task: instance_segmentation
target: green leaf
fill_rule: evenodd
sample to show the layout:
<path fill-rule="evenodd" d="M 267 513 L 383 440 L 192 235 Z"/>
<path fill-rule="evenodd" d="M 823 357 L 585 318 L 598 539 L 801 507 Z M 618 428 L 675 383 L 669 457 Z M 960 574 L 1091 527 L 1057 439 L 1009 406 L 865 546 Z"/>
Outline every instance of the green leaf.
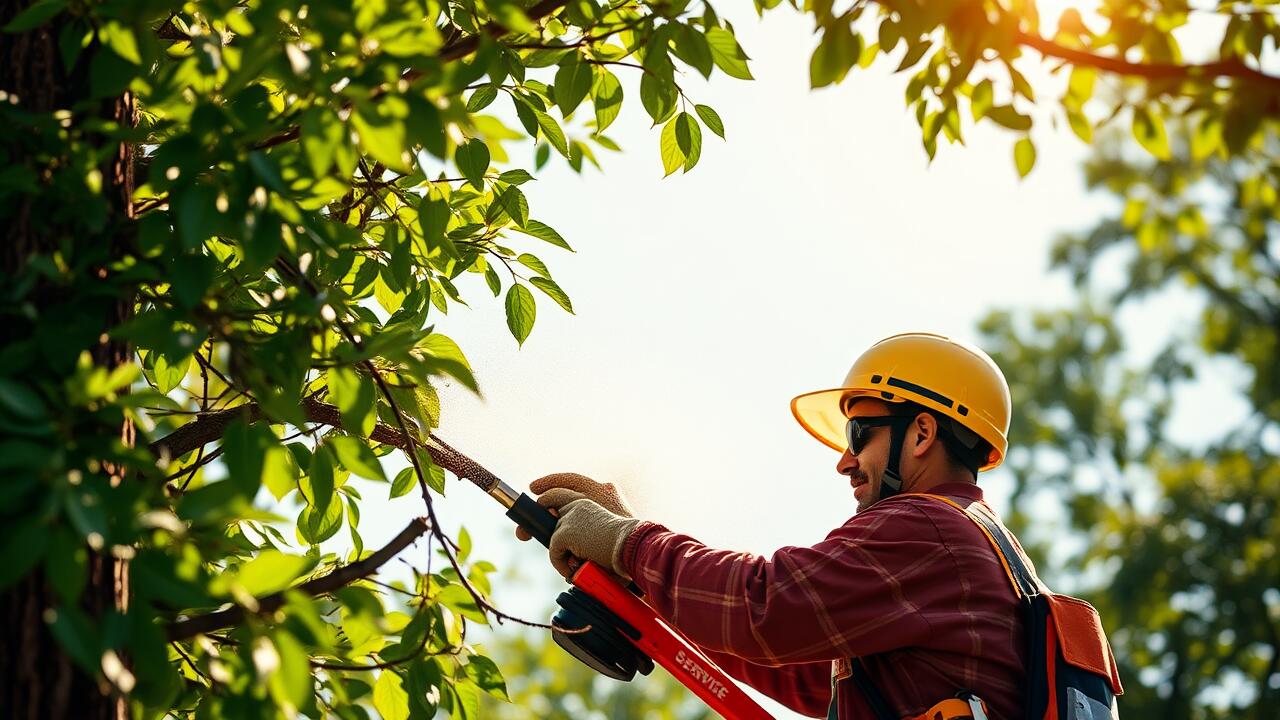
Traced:
<path fill-rule="evenodd" d="M 1034 145 L 1030 138 L 1024 137 L 1015 144 L 1014 151 L 1015 163 L 1020 176 L 1023 177 L 1027 176 L 1033 167 L 1036 159 L 1036 150 Z"/>
<path fill-rule="evenodd" d="M 714 65 L 714 61 L 709 43 L 704 35 L 696 29 L 688 25 L 679 25 L 676 32 L 674 50 L 676 55 L 687 64 L 695 68 L 705 78 L 709 77 Z"/>
<path fill-rule="evenodd" d="M 381 113 L 381 106 L 365 108 L 351 113 L 350 118 L 351 125 L 358 135 L 360 146 L 375 159 L 390 169 L 404 173 L 412 172 L 412 165 L 407 154 L 408 140 L 404 119 Z"/>
<path fill-rule="evenodd" d="M 484 192 L 484 174 L 488 170 L 490 162 L 490 152 L 486 144 L 481 140 L 473 138 L 455 149 L 455 162 L 462 174 L 475 189 Z"/>
<path fill-rule="evenodd" d="M 18 13 L 9 23 L 4 26 L 4 33 L 22 33 L 42 25 L 66 8 L 68 0 L 40 0 Z"/>
<path fill-rule="evenodd" d="M 700 127 L 695 119 L 687 113 L 681 112 L 664 126 L 660 139 L 661 153 L 665 171 L 668 176 L 676 170 L 682 168 L 686 172 L 695 165 L 700 155 L 702 141 Z"/>
<path fill-rule="evenodd" d="M 545 264 L 534 255 L 527 253 L 523 253 L 516 258 L 519 263 L 533 270 L 537 273 L 550 278 L 551 274 Z"/>
<path fill-rule="evenodd" d="M 1069 126 L 1076 135 L 1086 143 L 1091 143 L 1093 139 L 1093 126 L 1083 112 L 1072 107 L 1067 107 L 1065 111 Z"/>
<path fill-rule="evenodd" d="M 668 176 L 683 166 L 686 160 L 686 156 L 677 139 L 676 132 L 677 118 L 673 118 L 665 124 L 660 137 L 660 152 L 665 172 L 663 177 Z"/>
<path fill-rule="evenodd" d="M 510 186 L 503 191 L 496 201 L 504 213 L 510 218 L 517 228 L 524 228 L 528 223 L 528 202 L 522 191 L 518 187 Z"/>
<path fill-rule="evenodd" d="M 43 399 L 31 388 L 7 378 L 0 378 L 0 407 L 8 411 L 16 418 L 29 421 L 36 421 L 46 419 L 46 409 Z"/>
<path fill-rule="evenodd" d="M 280 500 L 297 488 L 299 469 L 293 455 L 288 449 L 277 444 L 269 448 L 264 461 L 263 472 L 263 482 L 276 499 Z"/>
<path fill-rule="evenodd" d="M 514 169 L 503 172 L 497 178 L 503 182 L 514 185 L 519 185 L 534 180 L 533 176 L 525 170 L 521 169 Z"/>
<path fill-rule="evenodd" d="M 679 95 L 673 80 L 663 78 L 651 73 L 646 73 L 641 77 L 640 96 L 642 105 L 653 120 L 655 125 L 666 121 L 675 111 Z"/>
<path fill-rule="evenodd" d="M 320 444 L 312 455 L 307 474 L 299 479 L 299 489 L 308 506 L 322 513 L 327 510 L 334 497 L 335 484 L 333 463 L 334 459 L 330 447 L 326 444 Z"/>
<path fill-rule="evenodd" d="M 537 124 L 543 135 L 547 140 L 559 153 L 567 158 L 569 154 L 566 136 L 557 121 L 547 113 L 533 110 Z"/>
<path fill-rule="evenodd" d="M 695 110 L 706 126 L 714 133 L 723 139 L 725 136 L 725 132 L 723 122 L 715 110 L 708 105 L 696 104 Z"/>
<path fill-rule="evenodd" d="M 228 475 L 228 480 L 237 490 L 240 495 L 249 500 L 255 496 L 261 483 L 267 448 L 279 443 L 267 428 L 257 425 L 249 425 L 238 419 L 228 427 L 223 439 L 224 459 Z"/>
<path fill-rule="evenodd" d="M 371 378 L 358 374 L 348 366 L 339 366 L 330 369 L 327 374 L 328 391 L 329 399 L 338 407 L 344 428 L 349 432 L 362 436 L 367 436 L 372 433 L 376 424 L 375 403 L 375 389 Z"/>
<path fill-rule="evenodd" d="M 571 314 L 574 313 L 570 299 L 567 295 L 554 281 L 547 277 L 535 276 L 530 279 L 530 283 L 541 290 L 555 301 L 558 305 Z"/>
<path fill-rule="evenodd" d="M 449 203 L 434 190 L 421 198 L 418 209 L 420 226 L 428 249 L 433 250 L 444 246 L 446 242 L 445 233 L 451 214 Z"/>
<path fill-rule="evenodd" d="M 115 21 L 109 21 L 102 28 L 100 33 L 104 43 L 123 59 L 135 65 L 141 65 L 143 62 L 133 30 Z"/>
<path fill-rule="evenodd" d="M 343 435 L 331 435 L 326 440 L 326 444 L 332 447 L 341 465 L 349 470 L 362 477 L 373 480 L 386 481 L 386 477 L 377 457 L 369 446 L 359 438 Z"/>
<path fill-rule="evenodd" d="M 463 382 L 466 386 L 474 391 L 478 388 L 468 361 L 457 344 L 450 338 L 438 332 L 432 332 L 420 341 L 417 347 L 425 352 L 430 358 L 441 370 Z"/>
<path fill-rule="evenodd" d="M 278 628 L 271 633 L 271 639 L 280 658 L 279 668 L 270 676 L 269 684 L 273 697 L 280 706 L 285 715 L 293 715 L 293 710 L 305 707 L 309 702 L 313 702 L 313 676 L 309 657 L 303 645 L 284 629 Z"/>
<path fill-rule="evenodd" d="M 1009 129 L 1017 131 L 1028 131 L 1032 125 L 1031 118 L 1020 113 L 1011 106 L 1004 105 L 991 107 L 986 114 L 991 120 Z"/>
<path fill-rule="evenodd" d="M 862 50 L 862 37 L 851 32 L 849 24 L 845 22 L 838 22 L 827 28 L 818 46 L 811 57 L 809 70 L 811 87 L 818 88 L 841 82 L 860 57 Z"/>
<path fill-rule="evenodd" d="M 409 697 L 403 687 L 403 682 L 399 675 L 390 669 L 384 669 L 380 673 L 373 690 L 373 704 L 383 720 L 409 720 Z"/>
<path fill-rule="evenodd" d="M 1144 106 L 1136 106 L 1134 110 L 1132 131 L 1134 136 L 1143 147 L 1157 159 L 1166 160 L 1170 158 L 1170 149 L 1163 119 Z"/>
<path fill-rule="evenodd" d="M 524 286 L 515 282 L 509 289 L 506 298 L 505 307 L 508 327 L 520 346 L 527 339 L 533 327 L 536 315 L 536 305 L 532 293 Z"/>
<path fill-rule="evenodd" d="M 490 658 L 479 655 L 473 655 L 464 668 L 467 675 L 480 689 L 489 694 L 505 701 L 509 701 L 506 688 L 505 682 L 498 667 Z"/>
<path fill-rule="evenodd" d="M 176 362 L 172 362 L 164 355 L 154 354 L 154 362 L 152 373 L 156 383 L 157 390 L 162 393 L 167 393 L 178 387 L 185 378 L 191 362 L 192 356 L 185 356 Z"/>
<path fill-rule="evenodd" d="M 686 157 L 682 171 L 687 172 L 695 166 L 699 159 L 702 146 L 702 136 L 700 126 L 695 118 L 687 113 L 683 112 L 676 117 L 676 140 Z"/>
<path fill-rule="evenodd" d="M 468 112 L 475 113 L 483 109 L 493 102 L 496 98 L 499 90 L 493 85 L 485 85 L 475 90 L 467 101 L 466 108 Z"/>
<path fill-rule="evenodd" d="M 1092 97 L 1097 73 L 1097 69 L 1080 65 L 1073 65 L 1071 71 L 1068 86 L 1068 97 L 1072 99 L 1077 106 L 1081 106 Z"/>
<path fill-rule="evenodd" d="M 395 477 L 391 485 L 390 493 L 389 497 L 393 499 L 407 494 L 414 488 L 417 483 L 417 479 L 416 474 L 412 466 L 400 470 Z"/>
<path fill-rule="evenodd" d="M 970 97 L 970 102 L 973 119 L 976 121 L 982 118 L 989 111 L 993 104 L 993 83 L 988 79 L 984 79 L 975 86 Z"/>
<path fill-rule="evenodd" d="M 592 89 L 593 81 L 592 66 L 579 61 L 575 55 L 561 62 L 554 80 L 554 99 L 562 114 L 566 118 L 573 112 Z"/>
<path fill-rule="evenodd" d="M 747 80 L 753 79 L 747 64 L 748 58 L 731 32 L 724 28 L 712 27 L 705 32 L 715 65 L 732 77 Z"/>
<path fill-rule="evenodd" d="M 327 507 L 323 512 L 309 505 L 301 512 L 297 521 L 297 534 L 301 540 L 311 545 L 317 545 L 335 535 L 341 528 L 343 524 L 343 504 L 339 502 L 329 502 Z"/>
<path fill-rule="evenodd" d="M 501 293 L 501 280 L 498 274 L 491 265 L 485 268 L 484 275 L 486 283 L 495 298 Z"/>
<path fill-rule="evenodd" d="M 623 92 L 621 84 L 615 75 L 602 66 L 596 66 L 595 71 L 595 77 L 591 92 L 594 106 L 596 124 L 595 133 L 600 133 L 610 126 L 619 114 L 623 100 Z"/>
<path fill-rule="evenodd" d="M 573 250 L 569 244 L 561 237 L 559 233 L 549 226 L 537 220 L 529 220 L 526 226 L 515 228 L 521 232 L 529 235 L 572 252 Z"/>
<path fill-rule="evenodd" d="M 235 580 L 248 594 L 259 597 L 281 591 L 291 586 L 295 580 L 315 567 L 317 559 L 303 556 L 290 555 L 276 550 L 269 549 L 263 551 L 238 569 L 235 574 Z"/>

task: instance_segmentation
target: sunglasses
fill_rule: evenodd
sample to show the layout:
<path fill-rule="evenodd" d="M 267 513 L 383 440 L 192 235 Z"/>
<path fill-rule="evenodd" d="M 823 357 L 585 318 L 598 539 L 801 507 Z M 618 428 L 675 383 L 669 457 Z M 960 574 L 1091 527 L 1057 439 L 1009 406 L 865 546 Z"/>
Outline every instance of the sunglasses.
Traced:
<path fill-rule="evenodd" d="M 871 431 L 874 427 L 889 426 L 904 426 L 912 421 L 911 416 L 899 415 L 891 415 L 887 416 L 862 417 L 849 418 L 846 427 L 846 436 L 849 452 L 855 455 L 861 452 L 870 441 Z"/>

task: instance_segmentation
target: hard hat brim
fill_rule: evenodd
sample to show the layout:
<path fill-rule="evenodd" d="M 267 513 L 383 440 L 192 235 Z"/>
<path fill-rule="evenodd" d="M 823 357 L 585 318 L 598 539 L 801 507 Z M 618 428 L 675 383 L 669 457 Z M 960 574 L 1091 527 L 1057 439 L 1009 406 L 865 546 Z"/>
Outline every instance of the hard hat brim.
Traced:
<path fill-rule="evenodd" d="M 910 399 L 928 405 L 926 399 L 906 397 L 902 394 L 891 395 L 877 390 L 854 387 L 844 387 L 815 391 L 797 396 L 791 402 L 791 410 L 796 420 L 808 433 L 828 447 L 843 453 L 847 448 L 845 428 L 848 419 L 843 410 L 844 401 L 851 397 L 870 397 L 889 403 L 900 403 Z M 974 428 L 977 433 L 993 445 L 991 456 L 978 469 L 982 471 L 993 468 L 1002 462 L 1007 445 L 1003 437 L 994 426 L 974 418 L 978 427 Z"/>

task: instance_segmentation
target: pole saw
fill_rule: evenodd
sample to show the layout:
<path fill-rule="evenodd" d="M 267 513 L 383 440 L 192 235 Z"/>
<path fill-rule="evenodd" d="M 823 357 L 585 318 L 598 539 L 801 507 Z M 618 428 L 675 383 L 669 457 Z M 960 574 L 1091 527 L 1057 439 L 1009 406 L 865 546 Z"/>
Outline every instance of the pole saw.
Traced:
<path fill-rule="evenodd" d="M 728 720 L 771 720 L 772 716 L 747 695 L 724 672 L 679 631 L 662 620 L 654 610 L 644 602 L 634 584 L 625 587 L 597 564 L 585 561 L 570 577 L 571 588 L 557 596 L 558 609 L 551 622 L 553 640 L 570 654 L 604 676 L 630 682 L 637 672 L 648 676 L 656 662 L 715 711 Z M 558 518 L 526 493 L 518 493 L 478 463 L 432 435 L 426 448 L 436 464 L 473 483 L 508 509 L 505 515 L 548 548 Z"/>

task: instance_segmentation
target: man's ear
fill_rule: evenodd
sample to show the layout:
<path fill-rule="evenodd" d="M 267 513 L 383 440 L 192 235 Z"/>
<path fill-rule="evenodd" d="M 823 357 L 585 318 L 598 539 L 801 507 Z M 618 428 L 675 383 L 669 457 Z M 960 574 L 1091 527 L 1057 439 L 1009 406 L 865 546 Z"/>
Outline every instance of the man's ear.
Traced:
<path fill-rule="evenodd" d="M 922 457 L 938 439 L 938 431 L 937 420 L 930 413 L 920 413 L 915 418 L 910 427 L 914 442 L 912 449 L 912 457 Z"/>

